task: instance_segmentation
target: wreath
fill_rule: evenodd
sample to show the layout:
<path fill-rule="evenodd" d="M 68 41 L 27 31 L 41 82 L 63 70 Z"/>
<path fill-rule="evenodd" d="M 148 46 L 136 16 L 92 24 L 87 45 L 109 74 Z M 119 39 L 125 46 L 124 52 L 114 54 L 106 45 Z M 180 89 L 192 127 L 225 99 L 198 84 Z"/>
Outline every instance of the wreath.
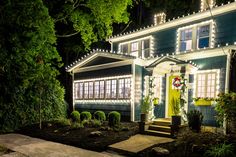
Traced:
<path fill-rule="evenodd" d="M 181 86 L 181 78 L 177 77 L 175 77 L 173 81 L 173 86 L 177 88 Z"/>

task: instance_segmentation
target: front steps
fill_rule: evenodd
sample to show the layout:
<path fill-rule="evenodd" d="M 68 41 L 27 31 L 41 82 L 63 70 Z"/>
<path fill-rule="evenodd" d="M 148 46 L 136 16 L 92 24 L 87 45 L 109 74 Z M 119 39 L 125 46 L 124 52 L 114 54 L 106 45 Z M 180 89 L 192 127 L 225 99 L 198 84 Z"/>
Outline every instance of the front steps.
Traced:
<path fill-rule="evenodd" d="M 156 119 L 149 125 L 147 130 L 145 130 L 145 134 L 157 136 L 166 137 L 172 137 L 171 128 L 171 119 L 169 118 L 158 118 L 160 119 Z"/>

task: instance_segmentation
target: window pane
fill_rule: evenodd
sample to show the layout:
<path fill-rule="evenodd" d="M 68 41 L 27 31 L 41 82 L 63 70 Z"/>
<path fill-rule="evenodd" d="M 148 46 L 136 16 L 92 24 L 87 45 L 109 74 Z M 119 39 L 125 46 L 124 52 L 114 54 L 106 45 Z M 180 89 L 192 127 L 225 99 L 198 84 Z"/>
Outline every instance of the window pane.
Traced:
<path fill-rule="evenodd" d="M 74 86 L 74 92 L 75 96 L 74 94 L 76 100 L 77 99 L 79 98 L 79 83 L 75 83 Z"/>
<path fill-rule="evenodd" d="M 199 48 L 209 47 L 209 33 L 210 25 L 204 25 L 206 26 L 202 26 L 198 27 L 197 33 L 197 37 L 198 47 Z"/>
<path fill-rule="evenodd" d="M 136 51 L 138 51 L 138 42 L 133 42 L 135 43 L 131 43 L 131 52 Z"/>
<path fill-rule="evenodd" d="M 105 86 L 104 85 L 104 81 L 100 81 L 100 98 L 104 98 L 104 90 Z"/>
<path fill-rule="evenodd" d="M 94 98 L 99 98 L 99 81 L 96 81 L 94 84 Z"/>
<path fill-rule="evenodd" d="M 121 45 L 121 52 L 126 53 L 128 53 L 128 44 L 123 44 L 125 45 Z"/>
<path fill-rule="evenodd" d="M 84 98 L 87 99 L 88 97 L 88 82 L 85 82 L 84 85 Z"/>
<path fill-rule="evenodd" d="M 119 84 L 118 97 L 120 98 L 124 98 L 124 89 L 125 91 L 124 84 L 124 79 L 119 79 Z"/>
<path fill-rule="evenodd" d="M 130 98 L 131 88 L 131 82 L 130 78 L 126 78 L 128 79 L 125 79 L 125 96 L 123 97 L 127 98 Z"/>
<path fill-rule="evenodd" d="M 111 98 L 111 80 L 106 80 L 106 98 Z"/>
<path fill-rule="evenodd" d="M 93 82 L 89 82 L 89 98 L 93 98 Z"/>
<path fill-rule="evenodd" d="M 182 30 L 180 33 L 180 51 L 182 51 L 191 50 L 192 48 L 192 29 L 185 29 L 187 30 Z"/>
<path fill-rule="evenodd" d="M 142 49 L 149 49 L 149 39 L 145 40 L 143 40 L 142 43 Z"/>
<path fill-rule="evenodd" d="M 79 83 L 79 99 L 82 99 L 83 97 L 83 83 Z"/>
<path fill-rule="evenodd" d="M 111 96 L 112 98 L 116 98 L 116 88 L 117 80 L 112 80 L 112 84 L 111 88 L 112 86 L 111 91 Z"/>

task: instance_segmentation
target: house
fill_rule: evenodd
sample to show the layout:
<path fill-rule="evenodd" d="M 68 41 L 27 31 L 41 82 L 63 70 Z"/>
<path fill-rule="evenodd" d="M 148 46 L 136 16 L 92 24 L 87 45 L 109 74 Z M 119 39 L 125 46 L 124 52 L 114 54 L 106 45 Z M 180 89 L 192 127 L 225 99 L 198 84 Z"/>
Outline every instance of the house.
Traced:
<path fill-rule="evenodd" d="M 187 89 L 182 96 L 186 101 L 183 106 L 185 111 L 196 109 L 201 111 L 204 117 L 204 124 L 209 125 L 216 125 L 214 106 L 212 99 L 217 97 L 220 92 L 228 92 L 230 89 L 231 77 L 230 73 L 232 69 L 231 62 L 235 55 L 236 45 L 236 2 L 230 2 L 217 7 L 214 0 L 201 0 L 201 6 L 199 12 L 193 13 L 188 15 L 167 20 L 165 13 L 159 13 L 154 16 L 154 24 L 134 31 L 113 36 L 107 39 L 111 45 L 111 51 L 99 50 L 95 50 L 68 66 L 66 70 L 72 74 L 73 78 L 73 102 L 74 108 L 80 111 L 85 110 L 93 112 L 97 110 L 102 110 L 106 112 L 114 110 L 119 111 L 125 119 L 136 121 L 140 121 L 140 105 L 144 97 L 150 90 L 150 79 L 155 86 L 153 87 L 154 97 L 160 98 L 158 105 L 154 106 L 151 115 L 157 118 L 168 118 L 174 113 L 170 105 L 172 100 L 180 97 L 180 93 L 181 81 L 185 81 Z"/>

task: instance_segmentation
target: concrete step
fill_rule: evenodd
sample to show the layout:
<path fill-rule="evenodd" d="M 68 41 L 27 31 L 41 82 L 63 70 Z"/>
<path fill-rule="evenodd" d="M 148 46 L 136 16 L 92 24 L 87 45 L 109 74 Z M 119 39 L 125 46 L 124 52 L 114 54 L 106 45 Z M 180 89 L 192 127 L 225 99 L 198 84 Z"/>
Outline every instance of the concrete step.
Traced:
<path fill-rule="evenodd" d="M 153 125 L 166 126 L 170 126 L 171 125 L 171 121 L 167 120 L 154 120 L 153 123 Z"/>
<path fill-rule="evenodd" d="M 151 125 L 149 126 L 149 130 L 159 131 L 166 132 L 170 133 L 171 131 L 171 127 L 167 126 Z"/>
<path fill-rule="evenodd" d="M 145 133 L 149 135 L 151 135 L 163 137 L 172 137 L 171 134 L 171 133 L 159 131 L 151 130 L 147 130 Z"/>

